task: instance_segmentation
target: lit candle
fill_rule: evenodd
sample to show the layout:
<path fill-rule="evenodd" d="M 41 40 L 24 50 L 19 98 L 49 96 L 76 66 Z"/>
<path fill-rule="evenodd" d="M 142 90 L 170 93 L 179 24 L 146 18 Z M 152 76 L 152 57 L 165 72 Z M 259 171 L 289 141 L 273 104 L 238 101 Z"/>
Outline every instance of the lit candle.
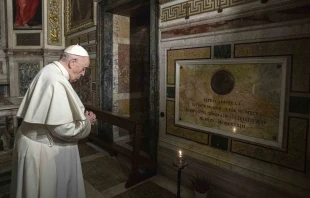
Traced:
<path fill-rule="evenodd" d="M 178 160 L 179 162 L 177 163 L 182 164 L 183 159 L 182 156 L 182 152 L 183 151 L 179 150 L 179 156 L 178 154 L 179 159 Z"/>
<path fill-rule="evenodd" d="M 182 152 L 183 151 L 179 150 L 179 158 L 182 158 Z"/>

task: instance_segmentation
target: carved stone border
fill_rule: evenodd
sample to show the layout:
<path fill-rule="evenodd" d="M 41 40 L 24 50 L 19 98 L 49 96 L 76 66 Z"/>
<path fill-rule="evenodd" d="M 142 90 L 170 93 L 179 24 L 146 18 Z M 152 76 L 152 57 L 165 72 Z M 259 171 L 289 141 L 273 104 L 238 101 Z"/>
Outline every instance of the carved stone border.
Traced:
<path fill-rule="evenodd" d="M 189 0 L 191 1 L 187 1 L 173 5 L 166 7 L 162 8 L 161 11 L 160 18 L 161 16 L 161 21 L 164 22 L 181 18 L 188 16 L 191 16 L 203 13 L 214 11 L 220 8 L 226 8 L 235 6 L 256 1 L 258 0 L 233 0 L 235 1 L 227 0 L 220 0 L 222 1 L 216 0 L 211 1 L 209 0 Z"/>

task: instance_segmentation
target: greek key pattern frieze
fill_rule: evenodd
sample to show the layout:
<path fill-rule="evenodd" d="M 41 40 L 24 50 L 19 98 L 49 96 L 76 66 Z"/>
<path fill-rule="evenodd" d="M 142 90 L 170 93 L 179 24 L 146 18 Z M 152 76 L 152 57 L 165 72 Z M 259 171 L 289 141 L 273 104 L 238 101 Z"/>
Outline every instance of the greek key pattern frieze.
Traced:
<path fill-rule="evenodd" d="M 164 22 L 177 19 L 186 17 L 187 16 L 191 16 L 203 13 L 214 11 L 218 9 L 219 7 L 224 8 L 231 7 L 239 5 L 253 2 L 259 0 L 191 0 L 184 2 L 167 7 L 162 8 L 161 11 L 161 21 Z"/>

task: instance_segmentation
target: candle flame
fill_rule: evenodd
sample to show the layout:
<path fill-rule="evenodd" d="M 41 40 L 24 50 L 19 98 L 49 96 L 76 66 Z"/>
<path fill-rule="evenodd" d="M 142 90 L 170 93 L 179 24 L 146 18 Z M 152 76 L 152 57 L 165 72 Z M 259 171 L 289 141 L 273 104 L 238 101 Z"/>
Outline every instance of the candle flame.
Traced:
<path fill-rule="evenodd" d="M 182 152 L 183 151 L 179 150 L 179 157 L 182 157 Z"/>

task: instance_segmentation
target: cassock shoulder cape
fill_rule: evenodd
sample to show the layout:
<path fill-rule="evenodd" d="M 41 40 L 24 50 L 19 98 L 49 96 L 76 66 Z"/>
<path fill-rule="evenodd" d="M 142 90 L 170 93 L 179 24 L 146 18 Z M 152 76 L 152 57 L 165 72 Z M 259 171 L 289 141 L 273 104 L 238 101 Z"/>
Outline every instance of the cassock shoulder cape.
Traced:
<path fill-rule="evenodd" d="M 68 80 L 63 75 L 59 75 L 60 67 L 62 72 L 65 72 L 59 62 L 55 62 L 48 65 L 43 69 L 40 72 L 34 79 L 25 95 L 23 100 L 17 113 L 17 116 L 23 118 L 24 121 L 30 123 L 53 125 L 58 125 L 68 123 L 75 121 L 82 121 L 86 119 L 84 112 L 84 107 Z"/>

